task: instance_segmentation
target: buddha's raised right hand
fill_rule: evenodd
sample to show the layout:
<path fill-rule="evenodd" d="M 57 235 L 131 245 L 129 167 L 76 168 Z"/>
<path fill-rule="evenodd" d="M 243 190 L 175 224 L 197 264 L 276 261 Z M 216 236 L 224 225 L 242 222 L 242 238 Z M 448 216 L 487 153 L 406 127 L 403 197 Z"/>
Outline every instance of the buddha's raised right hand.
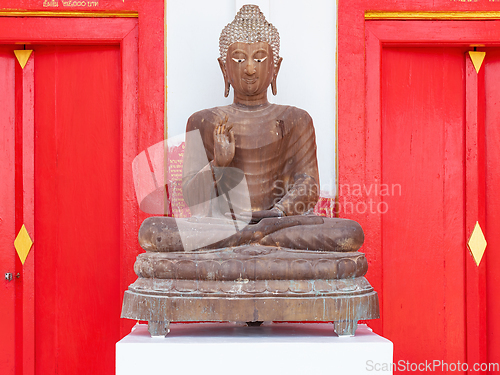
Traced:
<path fill-rule="evenodd" d="M 214 128 L 214 167 L 226 167 L 230 164 L 234 157 L 235 153 L 235 144 L 234 135 L 232 131 L 233 124 L 227 125 L 228 119 L 227 114 L 224 119 L 220 121 L 218 125 Z"/>

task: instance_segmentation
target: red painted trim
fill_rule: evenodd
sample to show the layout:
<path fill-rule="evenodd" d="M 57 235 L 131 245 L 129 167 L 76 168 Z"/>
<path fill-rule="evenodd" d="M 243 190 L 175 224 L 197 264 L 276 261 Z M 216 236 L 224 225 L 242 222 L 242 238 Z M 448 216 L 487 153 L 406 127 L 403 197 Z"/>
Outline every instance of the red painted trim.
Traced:
<path fill-rule="evenodd" d="M 136 26 L 121 42 L 122 58 L 122 82 L 123 102 L 122 117 L 122 173 L 121 177 L 122 193 L 122 207 L 121 216 L 122 224 L 121 245 L 122 253 L 120 269 L 120 290 L 124 291 L 136 276 L 133 270 L 133 266 L 137 253 L 137 231 L 139 224 L 138 213 L 139 211 L 132 179 L 132 161 L 138 153 L 138 137 L 139 127 L 137 90 L 138 92 L 138 29 Z M 130 332 L 130 321 L 122 320 L 120 326 L 120 335 L 124 336 Z"/>
<path fill-rule="evenodd" d="M 486 226 L 484 230 L 488 245 L 482 261 L 485 263 L 487 283 L 487 316 L 488 338 L 487 343 L 488 363 L 500 363 L 500 322 L 498 318 L 500 314 L 500 274 L 498 270 L 500 263 L 500 238 L 498 234 L 500 230 L 500 196 L 498 192 L 500 185 L 500 174 L 498 170 L 500 163 L 500 154 L 499 150 L 500 140 L 500 111 L 498 111 L 497 100 L 500 95 L 500 87 L 498 83 L 500 79 L 500 51 L 488 50 L 482 69 L 485 69 L 486 109 L 485 127 L 486 133 L 485 137 L 486 143 Z"/>
<path fill-rule="evenodd" d="M 484 142 L 485 128 L 485 105 L 484 68 L 477 73 L 467 53 L 465 57 L 466 75 L 466 125 L 465 129 L 466 151 L 465 159 L 466 175 L 465 189 L 466 193 L 466 217 L 465 222 L 467 242 L 477 221 L 482 228 L 486 228 L 485 217 L 485 173 L 484 164 L 485 146 Z M 466 257 L 466 287 L 467 291 L 466 302 L 467 318 L 466 322 L 467 336 L 467 359 L 470 364 L 487 362 L 486 331 L 486 267 L 482 261 L 478 268 L 471 254 Z"/>
<path fill-rule="evenodd" d="M 22 72 L 22 113 L 23 111 L 22 124 L 23 190 L 23 222 L 33 241 L 35 229 L 34 226 L 34 54 L 33 52 Z M 22 316 L 23 326 L 23 375 L 30 375 L 34 373 L 35 368 L 35 265 L 33 252 L 35 251 L 36 244 L 34 244 L 24 263 L 21 276 L 21 280 L 23 299 L 23 312 Z"/>
<path fill-rule="evenodd" d="M 366 119 L 364 156 L 366 165 L 364 176 L 360 177 L 358 183 L 365 181 L 366 186 L 378 186 L 381 182 L 382 171 L 381 160 L 382 156 L 381 125 L 381 97 L 380 93 L 381 85 L 381 42 L 375 34 L 367 31 L 366 36 L 366 54 L 371 57 L 366 60 Z M 382 317 L 384 312 L 383 285 L 382 219 L 381 215 L 366 214 L 361 220 L 365 228 L 381 228 L 367 236 L 363 250 L 367 255 L 369 263 L 369 270 L 367 276 L 371 283 L 379 295 L 380 310 Z M 371 327 L 378 333 L 383 334 L 383 320 L 370 322 Z M 377 206 L 381 201 L 381 195 L 376 195 L 365 199 L 372 199 Z"/>
<path fill-rule="evenodd" d="M 2 142 L 0 149 L 0 181 L 2 181 L 0 191 L 0 250 L 0 263 L 2 267 L 0 277 L 0 300 L 2 304 L 0 311 L 0 330 L 1 334 L 0 347 L 0 362 L 6 375 L 13 375 L 15 368 L 15 348 L 13 344 L 15 340 L 15 291 L 17 284 L 17 280 L 8 281 L 4 280 L 4 273 L 9 272 L 15 274 L 16 258 L 13 242 L 16 235 L 15 218 L 15 120 L 15 59 L 10 49 L 2 49 L 0 59 L 0 79 L 5 86 L 0 91 L 0 101 L 2 105 L 2 111 L 0 111 L 0 138 Z"/>
<path fill-rule="evenodd" d="M 447 246 L 442 249 L 444 264 L 443 286 L 446 299 L 444 310 L 446 314 L 445 327 L 443 334 L 446 344 L 446 354 L 450 361 L 455 360 L 466 360 L 466 313 L 465 309 L 466 291 L 464 283 L 466 251 L 461 250 L 466 246 L 464 222 L 465 204 L 464 188 L 463 157 L 465 142 L 463 134 L 463 125 L 460 121 L 456 123 L 460 130 L 455 132 L 452 126 L 444 127 L 443 141 L 443 150 L 445 158 L 443 181 L 444 201 L 443 206 L 448 208 L 442 211 L 443 217 L 443 241 L 447 244 L 458 244 L 452 248 Z M 463 82 L 455 82 L 454 86 L 463 87 Z M 461 113 L 455 117 L 463 119 L 463 114 Z"/>
<path fill-rule="evenodd" d="M 24 224 L 32 240 L 34 239 L 34 101 L 34 58 L 33 53 L 23 70 L 16 61 L 15 75 L 16 95 L 16 208 L 16 235 Z M 16 291 L 16 342 L 18 358 L 16 369 L 16 373 L 30 375 L 34 373 L 35 350 L 34 341 L 34 308 L 35 304 L 34 285 L 34 258 L 33 253 L 35 246 L 33 246 L 23 266 L 16 254 L 16 272 L 21 274 Z"/>
<path fill-rule="evenodd" d="M 101 44 L 120 43 L 135 26 L 137 23 L 137 19 L 131 18 L 115 18 L 111 19 L 101 18 L 80 18 L 76 19 L 72 18 L 37 18 L 39 17 L 28 18 L 0 17 L 0 36 L 2 43 L 16 43 L 23 42 L 49 44 L 56 42 L 60 43 L 83 44 Z"/>
<path fill-rule="evenodd" d="M 138 1 L 140 26 L 139 35 L 139 116 L 138 149 L 137 154 L 151 146 L 156 144 L 164 139 L 165 130 L 165 83 L 165 48 L 164 1 L 154 0 L 156 1 Z M 138 245 L 137 236 L 139 226 L 149 215 L 139 210 L 138 215 L 139 219 L 136 229 L 133 233 L 136 250 L 134 254 L 130 254 L 130 263 L 125 269 L 129 270 L 130 279 L 122 285 L 128 285 L 138 278 L 133 271 L 133 266 L 136 256 L 144 251 Z M 122 323 L 122 335 L 124 336 L 130 332 L 130 328 L 134 322 L 125 319 Z M 132 4 L 130 10 L 134 10 L 136 5 Z M 134 202 L 136 201 L 134 191 Z"/>
<path fill-rule="evenodd" d="M 23 96 L 23 77 L 22 70 L 15 57 L 12 58 L 15 63 L 15 150 L 15 233 L 11 241 L 16 237 L 23 224 L 23 170 L 22 130 L 23 108 L 22 104 Z M 15 299 L 15 313 L 16 317 L 15 322 L 15 330 L 16 334 L 15 339 L 16 365 L 16 375 L 22 375 L 23 363 L 23 322 L 22 318 L 23 312 L 23 296 L 22 281 L 20 279 L 16 288 Z M 23 272 L 23 267 L 17 253 L 12 253 L 15 260 L 16 267 L 15 274 Z"/>
<path fill-rule="evenodd" d="M 461 46 L 467 46 L 470 44 L 477 44 L 479 39 L 482 44 L 488 44 L 488 46 L 496 46 L 500 45 L 498 37 L 500 33 L 500 20 L 478 21 L 410 21 L 366 21 L 367 28 L 378 37 L 383 44 L 395 44 L 416 45 L 434 43 L 439 43 L 440 45 Z M 485 31 L 485 23 L 488 27 Z"/>

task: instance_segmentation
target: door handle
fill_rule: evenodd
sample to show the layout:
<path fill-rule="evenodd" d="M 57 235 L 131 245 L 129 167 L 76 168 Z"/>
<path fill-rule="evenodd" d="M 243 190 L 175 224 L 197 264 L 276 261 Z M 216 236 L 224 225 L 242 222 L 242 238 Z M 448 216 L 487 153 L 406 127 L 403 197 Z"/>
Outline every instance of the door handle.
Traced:
<path fill-rule="evenodd" d="M 13 274 L 11 273 L 5 273 L 5 280 L 9 281 L 9 282 L 13 280 L 14 276 Z M 17 273 L 15 276 L 18 280 L 20 277 L 20 273 Z"/>

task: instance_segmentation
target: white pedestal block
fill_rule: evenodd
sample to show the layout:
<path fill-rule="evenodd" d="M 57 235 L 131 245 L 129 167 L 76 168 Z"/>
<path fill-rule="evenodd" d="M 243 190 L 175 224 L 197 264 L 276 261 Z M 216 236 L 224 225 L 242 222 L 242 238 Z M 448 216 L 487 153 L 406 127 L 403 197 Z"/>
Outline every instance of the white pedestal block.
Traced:
<path fill-rule="evenodd" d="M 136 325 L 131 333 L 116 344 L 116 375 L 137 375 L 141 374 L 156 375 L 179 374 L 184 375 L 265 374 L 316 374 L 370 374 L 377 373 L 376 368 L 381 368 L 382 364 L 390 364 L 393 360 L 393 344 L 388 340 L 375 334 L 365 325 L 359 325 L 355 337 L 338 337 L 333 331 L 333 325 L 324 323 L 313 324 L 268 323 L 258 327 L 248 327 L 242 324 L 230 323 L 202 323 L 198 324 L 171 324 L 170 332 L 166 338 L 151 338 L 146 325 L 140 324 Z M 384 374 L 392 374 L 386 370 Z"/>

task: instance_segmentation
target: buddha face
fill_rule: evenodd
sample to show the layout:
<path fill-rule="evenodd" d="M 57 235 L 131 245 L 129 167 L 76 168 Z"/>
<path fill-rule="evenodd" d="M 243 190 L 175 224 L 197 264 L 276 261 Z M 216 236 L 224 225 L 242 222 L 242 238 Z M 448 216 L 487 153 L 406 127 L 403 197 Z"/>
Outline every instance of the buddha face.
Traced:
<path fill-rule="evenodd" d="M 228 49 L 226 58 L 225 69 L 228 81 L 235 91 L 235 95 L 251 97 L 266 93 L 268 88 L 277 72 L 274 65 L 272 49 L 267 42 L 245 43 L 237 42 L 230 45 Z"/>

